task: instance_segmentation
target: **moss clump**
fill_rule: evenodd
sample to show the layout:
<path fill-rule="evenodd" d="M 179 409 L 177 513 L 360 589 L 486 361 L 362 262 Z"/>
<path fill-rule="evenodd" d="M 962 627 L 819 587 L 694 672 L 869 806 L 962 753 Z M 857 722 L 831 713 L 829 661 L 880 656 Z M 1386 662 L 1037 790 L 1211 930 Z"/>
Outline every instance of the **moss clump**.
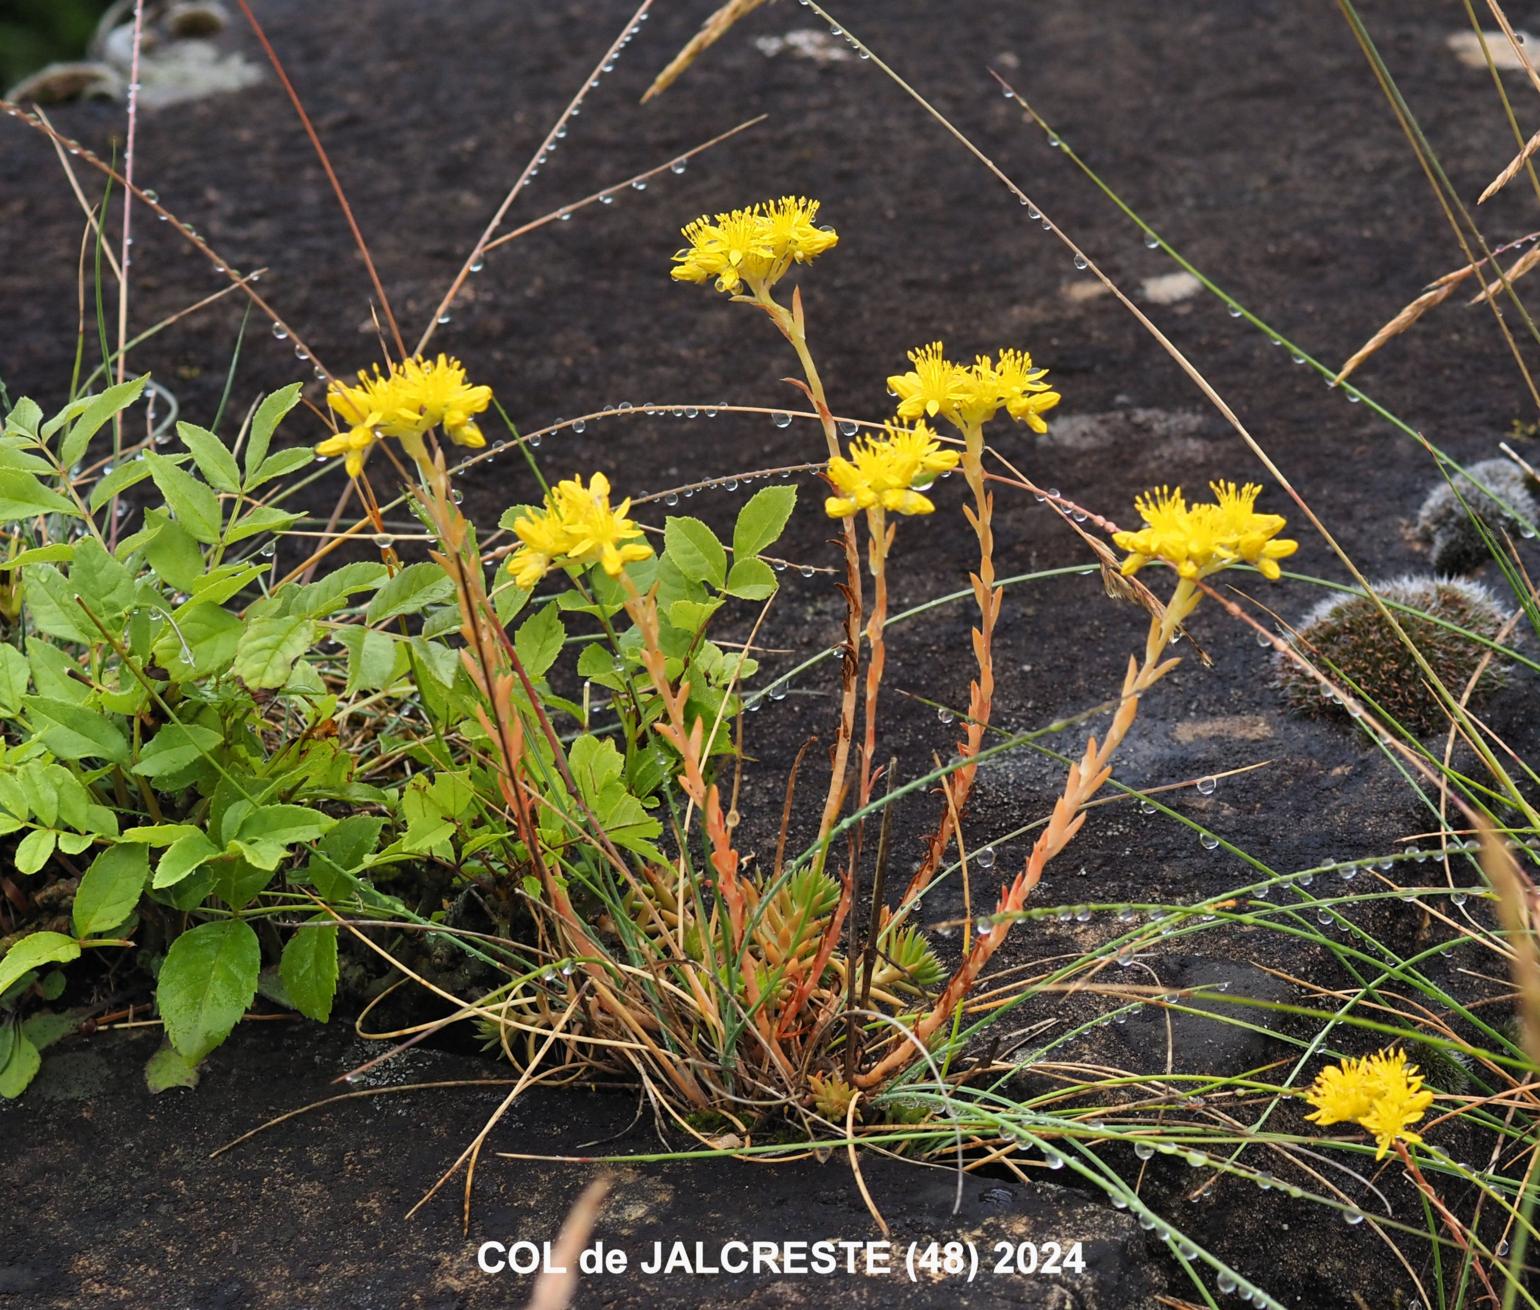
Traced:
<path fill-rule="evenodd" d="M 1433 732 L 1447 723 L 1443 708 L 1411 654 L 1368 597 L 1356 594 L 1333 597 L 1318 606 L 1298 625 L 1295 648 L 1335 681 L 1357 687 L 1362 698 L 1378 705 L 1384 713 L 1418 734 Z M 1374 590 L 1392 607 L 1405 606 L 1423 613 L 1419 616 L 1395 611 L 1401 626 L 1446 687 L 1459 697 L 1489 649 L 1465 633 L 1494 640 L 1507 618 L 1491 591 L 1477 582 L 1413 575 L 1376 584 Z M 1323 694 L 1319 683 L 1287 657 L 1278 657 L 1278 683 L 1296 708 L 1309 713 L 1344 712 L 1341 702 Z M 1476 695 L 1497 685 L 1507 666 L 1494 657 L 1476 688 Z"/>
<path fill-rule="evenodd" d="M 1526 475 L 1507 459 L 1491 459 L 1471 465 L 1467 474 L 1458 475 L 1450 482 L 1441 480 L 1426 497 L 1416 518 L 1417 536 L 1429 544 L 1432 566 L 1441 574 L 1471 573 L 1491 558 L 1491 552 L 1475 519 L 1478 515 L 1488 534 L 1500 544 L 1503 532 L 1517 529 L 1514 510 L 1533 523 L 1540 515 Z"/>

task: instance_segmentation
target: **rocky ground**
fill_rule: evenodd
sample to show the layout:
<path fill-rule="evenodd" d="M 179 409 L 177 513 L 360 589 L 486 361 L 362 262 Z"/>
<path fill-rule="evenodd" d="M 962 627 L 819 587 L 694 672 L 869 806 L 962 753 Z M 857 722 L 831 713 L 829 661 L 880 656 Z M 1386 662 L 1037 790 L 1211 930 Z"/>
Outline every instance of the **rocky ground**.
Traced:
<path fill-rule="evenodd" d="M 1036 481 L 1126 524 L 1132 495 L 1151 484 L 1259 477 L 1256 459 L 1141 327 L 932 119 L 805 8 L 780 0 L 754 14 L 655 104 L 636 99 L 709 6 L 663 3 L 592 96 L 510 220 L 520 222 L 663 161 L 760 112 L 769 119 L 675 173 L 493 252 L 438 335 L 527 429 L 611 404 L 792 406 L 791 360 L 756 316 L 666 276 L 679 225 L 696 214 L 787 191 L 820 196 L 842 243 L 802 278 L 813 343 L 836 411 L 881 418 L 906 349 L 941 336 L 958 355 L 1020 343 L 1050 368 L 1065 398 L 1048 439 L 1012 432 L 1001 445 Z M 1089 3 L 1038 7 L 887 0 L 834 11 L 1015 179 L 1199 366 L 1370 577 L 1426 567 L 1408 524 L 1437 475 L 1423 450 L 1180 278 L 987 75 L 999 69 L 1151 226 L 1248 309 L 1324 361 L 1339 362 L 1461 254 L 1347 26 L 1330 6 Z M 469 1238 L 448 1192 L 408 1224 L 401 1215 L 477 1129 L 500 1093 L 489 1087 L 390 1094 L 299 1119 L 211 1162 L 207 1151 L 272 1114 L 317 1098 L 357 1057 L 344 1033 L 252 1024 L 213 1057 L 201 1088 L 150 1100 L 138 1076 L 148 1038 L 118 1038 L 62 1047 L 25 1103 L 0 1108 L 0 1164 L 20 1184 L 0 1238 L 0 1293 L 19 1304 L 461 1306 L 519 1303 L 527 1284 L 474 1269 L 478 1240 L 551 1236 L 592 1167 L 485 1160 Z M 272 0 L 258 9 L 323 137 L 410 338 L 423 326 L 477 231 L 630 10 L 609 3 L 424 6 L 389 0 L 330 7 Z M 1429 825 L 1394 772 L 1341 724 L 1286 714 L 1253 638 L 1209 612 L 1196 625 L 1214 667 L 1188 660 L 1145 706 L 1117 775 L 1132 785 L 1177 782 L 1265 761 L 1267 767 L 1173 804 L 1279 870 L 1383 852 Z M 339 374 L 374 359 L 369 284 L 320 169 L 275 81 L 143 115 L 137 173 L 238 268 L 268 267 L 262 291 Z M 943 1294 L 968 1306 L 1137 1307 L 1186 1282 L 1129 1218 L 1064 1187 L 970 1179 L 954 1219 L 951 1176 L 874 1160 L 866 1175 L 900 1238 L 939 1232 L 1085 1237 L 1084 1276 L 981 1282 Z M 0 373 L 11 391 L 58 402 L 73 358 L 81 214 L 44 142 L 0 119 L 0 261 L 7 290 Z M 718 1163 L 628 1166 L 601 1231 L 628 1240 L 875 1233 L 842 1161 L 774 1167 Z M 1192 1203 L 1155 1170 L 1186 1223 L 1293 1306 L 1404 1306 L 1406 1275 L 1365 1228 L 1347 1229 L 1305 1204 L 1221 1183 Z M 1463 463 L 1488 456 L 1530 404 L 1488 311 L 1450 304 L 1363 369 L 1363 389 Z M 1013 587 L 1000 629 L 996 722 L 1020 730 L 1107 698 L 1142 628 L 1083 574 Z M 1450 48 L 1464 16 L 1433 0 L 1370 0 L 1360 10 L 1461 195 L 1473 198 L 1514 152 L 1487 74 Z M 817 433 L 757 416 L 607 418 L 541 447 L 548 475 L 604 468 L 623 491 L 659 493 L 692 480 L 817 459 Z M 1099 813 L 1042 887 L 1050 902 L 1196 900 L 1243 879 L 1239 861 L 1121 803 Z M 491 1147 L 557 1156 L 656 1146 L 626 1097 L 532 1098 L 498 1129 Z M 218 404 L 242 312 L 229 300 L 163 332 L 135 355 L 203 422 Z M 786 761 L 832 714 L 828 681 L 809 677 L 756 717 L 744 822 L 762 832 L 777 821 Z M 1223 978 L 1254 996 L 1291 998 L 1279 975 L 1330 967 L 1264 936 L 1216 935 L 1147 963 L 1173 986 Z M 955 604 L 890 634 L 888 685 L 962 708 L 970 612 Z M 836 1290 L 824 1279 L 682 1277 L 585 1285 L 583 1304 L 805 1304 Z M 904 524 L 895 561 L 895 609 L 964 586 L 969 559 L 953 478 L 933 520 Z M 221 285 L 214 271 L 153 222 L 135 244 L 134 323 L 145 325 Z M 1084 548 L 1031 497 L 1002 493 L 996 525 L 1002 576 L 1084 562 Z M 1056 768 L 1024 753 L 983 775 L 973 812 L 974 844 L 1045 812 Z M 835 639 L 839 607 L 825 576 L 791 573 L 761 638 L 788 663 Z M 1272 1049 L 1257 1033 L 1189 1021 L 1173 1045 L 1177 1066 L 1229 1071 L 1258 1064 Z M 910 776 L 952 748 L 933 708 L 892 694 L 888 744 Z M 240 404 L 311 369 L 255 321 L 242 348 L 234 396 Z M 1121 1067 L 1159 1069 L 1168 1056 L 1163 1017 L 1097 1031 L 1082 1054 Z M 1095 917 L 1016 932 L 1002 963 L 1028 965 L 1111 935 Z M 466 506 L 483 522 L 531 493 L 523 463 L 507 459 L 469 475 Z M 120 131 L 121 109 L 91 103 L 55 110 L 57 126 L 103 152 Z M 1531 683 L 1516 681 L 1487 708 L 1519 751 L 1536 746 Z M 871 1304 L 939 1304 L 936 1288 L 855 1276 L 837 1294 Z M 499 1077 L 498 1068 L 448 1052 L 421 1052 L 402 1080 Z M 1273 487 L 1266 499 L 1298 524 L 1300 572 L 1340 580 L 1346 572 Z M 1520 184 L 1485 205 L 1486 231 L 1507 240 L 1532 227 Z M 795 518 L 785 553 L 820 567 L 836 561 L 817 514 Z M 1317 600 L 1314 587 L 1286 582 L 1264 598 L 1292 619 Z M 1414 937 L 1417 915 L 1392 903 L 1371 921 L 1388 940 Z M 690 511 L 722 525 L 743 489 L 695 495 Z M 935 817 L 922 799 L 898 815 L 896 839 L 915 844 Z M 1043 1001 L 1028 1017 L 1065 1021 L 1090 1002 Z M 249 33 L 232 27 L 222 47 L 261 63 Z M 962 913 L 939 896 L 937 921 Z"/>

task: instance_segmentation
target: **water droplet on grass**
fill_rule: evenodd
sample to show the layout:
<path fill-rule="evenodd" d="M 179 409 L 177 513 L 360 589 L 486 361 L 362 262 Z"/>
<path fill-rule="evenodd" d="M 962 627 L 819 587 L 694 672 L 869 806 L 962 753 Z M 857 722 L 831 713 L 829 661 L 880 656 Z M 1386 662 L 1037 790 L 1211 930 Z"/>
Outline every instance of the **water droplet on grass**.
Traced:
<path fill-rule="evenodd" d="M 1206 776 L 1198 780 L 1196 784 L 1196 789 L 1198 793 L 1205 796 L 1212 795 L 1215 791 L 1217 787 L 1217 778 L 1213 776 Z"/>
<path fill-rule="evenodd" d="M 792 417 L 789 413 L 777 411 L 771 415 L 771 422 L 778 428 L 784 429 L 790 425 L 792 421 Z"/>

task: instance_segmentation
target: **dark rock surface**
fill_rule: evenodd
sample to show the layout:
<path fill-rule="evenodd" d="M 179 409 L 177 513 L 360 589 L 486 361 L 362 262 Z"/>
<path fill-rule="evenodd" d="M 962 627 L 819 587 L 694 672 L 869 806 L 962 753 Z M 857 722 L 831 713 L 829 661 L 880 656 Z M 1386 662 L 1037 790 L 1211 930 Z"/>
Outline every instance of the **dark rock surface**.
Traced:
<path fill-rule="evenodd" d="M 789 356 L 756 316 L 666 275 L 680 224 L 697 214 L 792 190 L 822 197 L 841 247 L 801 277 L 815 349 L 836 411 L 875 419 L 890 411 L 883 384 L 910 348 L 940 335 L 960 355 L 1017 342 L 1050 368 L 1065 398 L 1048 439 L 1002 434 L 1001 447 L 1035 479 L 1126 525 L 1132 495 L 1153 483 L 1259 477 L 1257 460 L 1130 316 L 1073 269 L 1068 253 L 869 61 L 803 57 L 824 35 L 810 11 L 784 1 L 760 9 L 654 106 L 635 100 L 711 5 L 661 4 L 509 219 L 524 223 L 764 111 L 771 119 L 673 175 L 494 251 L 434 343 L 461 355 L 524 429 L 614 403 L 792 405 Z M 1337 364 L 1461 254 L 1349 32 L 1329 6 L 1098 1 L 1048 6 L 884 0 L 835 12 L 1006 169 L 1197 363 L 1370 577 L 1423 563 L 1408 526 L 1436 475 L 1422 450 L 1203 294 L 1165 304 L 1141 285 L 1174 269 L 1003 97 L 983 70 L 997 66 L 1150 224 L 1243 304 L 1326 362 Z M 394 1094 L 298 1120 L 210 1163 L 206 1151 L 269 1115 L 305 1103 L 346 1063 L 342 1035 L 252 1024 L 213 1058 L 199 1092 L 149 1101 L 138 1088 L 146 1042 L 63 1045 L 24 1105 L 0 1108 L 0 1178 L 19 1181 L 0 1215 L 0 1296 L 28 1304 L 430 1306 L 520 1304 L 526 1289 L 480 1275 L 447 1195 L 410 1224 L 400 1216 L 475 1131 L 499 1093 L 490 1089 Z M 482 224 L 630 10 L 624 4 L 269 0 L 257 7 L 332 155 L 409 340 L 421 330 Z M 1271 690 L 1268 655 L 1214 611 L 1195 623 L 1215 667 L 1187 660 L 1146 705 L 1116 775 L 1129 785 L 1166 784 L 1266 761 L 1207 795 L 1169 793 L 1173 806 L 1280 872 L 1387 851 L 1432 823 L 1391 768 L 1341 724 L 1287 717 Z M 144 115 L 137 174 L 237 267 L 269 266 L 262 290 L 338 374 L 374 360 L 369 284 L 325 180 L 277 83 Z M 0 372 L 11 392 L 57 404 L 67 387 L 78 324 L 74 277 L 83 219 L 47 145 L 0 118 Z M 1404 1306 L 1411 1282 L 1368 1225 L 1350 1230 L 1303 1203 L 1222 1181 L 1182 1209 L 1183 1223 L 1291 1306 Z M 1001 618 L 996 723 L 1022 730 L 1104 700 L 1143 633 L 1140 614 L 1104 601 L 1096 578 L 1075 575 L 1013 586 Z M 985 1232 L 1093 1232 L 1106 1259 L 1082 1282 L 977 1283 L 940 1292 L 849 1279 L 836 1294 L 867 1304 L 1137 1306 L 1186 1280 L 1124 1217 L 1055 1189 L 969 1181 L 961 1224 Z M 1366 366 L 1357 380 L 1371 396 L 1465 463 L 1485 457 L 1531 403 L 1487 311 L 1449 304 Z M 631 1165 L 611 1206 L 635 1206 L 634 1232 L 711 1240 L 806 1225 L 864 1237 L 872 1225 L 838 1158 L 822 1166 Z M 1436 0 L 1374 0 L 1359 6 L 1462 195 L 1475 196 L 1514 152 L 1487 74 L 1459 63 L 1445 43 L 1464 19 Z M 605 468 L 624 493 L 819 458 L 813 432 L 751 416 L 686 419 L 610 418 L 541 448 L 548 476 Z M 1042 884 L 1039 903 L 1190 902 L 1255 876 L 1188 829 L 1119 801 L 1100 811 Z M 969 610 L 953 605 L 890 631 L 886 743 L 913 777 L 956 733 L 896 689 L 964 706 Z M 1141 980 L 1170 987 L 1229 978 L 1244 995 L 1298 1001 L 1291 976 L 1338 984 L 1332 961 L 1275 934 L 1224 929 L 1148 957 Z M 1064 1056 L 1147 1070 L 1257 1065 L 1284 1052 L 1266 1035 L 1178 1018 L 1172 1041 L 1161 1014 L 1094 1031 Z M 213 417 L 242 315 L 230 299 L 166 330 L 135 352 L 198 422 Z M 774 833 L 788 762 L 806 733 L 831 722 L 830 681 L 809 678 L 751 721 L 755 759 L 740 800 L 747 834 Z M 473 1233 L 552 1235 L 589 1168 L 486 1160 Z M 940 488 L 935 519 L 903 525 L 895 558 L 895 610 L 966 585 L 956 478 Z M 626 1128 L 630 1104 L 571 1095 L 534 1098 L 497 1131 L 502 1149 L 569 1155 Z M 161 225 L 145 223 L 135 247 L 134 327 L 143 328 L 222 284 Z M 1061 766 L 1024 752 L 983 773 L 970 819 L 975 844 L 1042 817 Z M 630 1281 L 582 1294 L 628 1305 L 814 1303 L 834 1291 L 830 1282 Z M 1000 492 L 997 566 L 1002 577 L 1083 562 L 1084 549 L 1030 497 Z M 825 579 L 791 573 L 760 638 L 789 662 L 835 639 L 838 611 Z M 949 1179 L 871 1158 L 867 1174 L 897 1233 L 948 1227 Z M 1029 967 L 1113 935 L 1109 916 L 1065 916 L 1015 931 L 1000 965 Z M 232 391 L 236 409 L 310 369 L 254 321 Z M 466 478 L 467 507 L 486 525 L 534 484 L 511 458 Z M 1533 681 L 1521 676 L 1489 709 L 1512 745 L 1534 757 Z M 105 154 L 122 127 L 116 110 L 85 104 L 55 112 L 58 126 Z M 1019 1011 L 1020 1022 L 1078 1023 L 1103 1002 L 1045 993 Z M 833 564 L 826 523 L 804 511 L 786 539 L 792 560 Z M 1520 184 L 1482 207 L 1489 230 L 1507 239 L 1533 226 Z M 1342 580 L 1346 572 L 1274 487 L 1302 542 L 1297 571 Z M 1410 944 L 1427 924 L 1394 899 L 1363 915 L 1386 942 Z M 496 1076 L 497 1068 L 423 1053 L 414 1076 Z M 935 819 L 931 797 L 898 814 L 894 840 L 914 845 Z M 717 491 L 687 505 L 721 528 L 743 497 Z M 1192 1190 L 1186 1169 L 1156 1159 L 1147 1176 L 1173 1198 Z M 1295 618 L 1319 592 L 1288 583 L 1263 598 Z M 962 914 L 960 889 L 935 896 L 935 921 Z M 343 479 L 335 468 L 310 503 L 328 511 Z M 640 1132 L 594 1150 L 653 1149 Z M 248 32 L 220 38 L 260 59 Z M 1000 844 L 1001 873 L 1025 850 Z M 300 416 L 287 438 L 316 439 Z"/>

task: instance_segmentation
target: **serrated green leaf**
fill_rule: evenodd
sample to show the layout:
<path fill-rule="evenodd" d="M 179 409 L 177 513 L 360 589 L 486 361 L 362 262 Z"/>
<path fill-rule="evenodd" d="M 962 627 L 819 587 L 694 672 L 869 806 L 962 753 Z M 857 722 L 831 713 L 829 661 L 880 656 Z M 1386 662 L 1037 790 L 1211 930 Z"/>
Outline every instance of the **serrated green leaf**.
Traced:
<path fill-rule="evenodd" d="M 707 524 L 693 517 L 669 516 L 665 523 L 665 550 L 668 557 L 686 578 L 698 582 L 705 582 L 720 588 L 726 576 L 726 550 Z"/>
<path fill-rule="evenodd" d="M 526 672 L 532 679 L 540 677 L 550 669 L 560 654 L 567 633 L 555 604 L 548 604 L 521 624 L 515 634 L 515 650 Z"/>
<path fill-rule="evenodd" d="M 303 514 L 280 510 L 275 507 L 259 506 L 233 521 L 225 532 L 225 544 L 231 545 L 254 536 L 266 533 L 279 534 L 304 518 Z"/>
<path fill-rule="evenodd" d="M 157 863 L 151 886 L 157 890 L 175 885 L 206 863 L 221 853 L 204 832 L 195 830 L 176 839 L 166 848 Z"/>
<path fill-rule="evenodd" d="M 145 512 L 147 540 L 144 548 L 146 556 L 156 573 L 167 586 L 190 592 L 203 575 L 205 567 L 204 556 L 193 535 L 180 523 L 170 518 L 163 509 L 152 507 Z"/>
<path fill-rule="evenodd" d="M 232 666 L 236 674 L 253 690 L 281 688 L 288 680 L 296 660 L 308 650 L 313 642 L 316 626 L 311 620 L 300 616 L 283 616 L 257 621 L 249 626 L 240 640 Z"/>
<path fill-rule="evenodd" d="M 121 833 L 121 842 L 158 847 L 167 846 L 185 836 L 202 832 L 198 825 L 187 823 L 163 823 L 130 827 Z"/>
<path fill-rule="evenodd" d="M 79 462 L 86 450 L 92 437 L 112 418 L 137 400 L 148 381 L 147 375 L 109 387 L 99 395 L 89 400 L 59 447 L 59 462 L 67 468 Z"/>
<path fill-rule="evenodd" d="M 148 1089 L 152 1094 L 158 1094 L 174 1088 L 195 1088 L 199 1082 L 200 1073 L 197 1061 L 190 1061 L 169 1044 L 161 1046 L 146 1064 L 145 1078 Z"/>
<path fill-rule="evenodd" d="M 329 1020 L 338 980 L 338 928 L 330 922 L 318 922 L 301 926 L 284 946 L 280 963 L 280 976 L 295 1008 L 307 1017 L 323 1023 Z"/>
<path fill-rule="evenodd" d="M 204 544 L 215 544 L 219 541 L 222 519 L 217 495 L 210 487 L 189 473 L 172 459 L 148 450 L 143 457 L 150 465 L 151 475 L 177 522 L 196 540 Z"/>
<path fill-rule="evenodd" d="M 39 696 L 25 698 L 24 707 L 36 721 L 35 729 L 43 742 L 54 755 L 63 759 L 99 758 L 121 765 L 127 765 L 130 758 L 128 741 L 121 729 L 97 711 Z"/>
<path fill-rule="evenodd" d="M 176 424 L 178 434 L 206 482 L 218 490 L 234 494 L 240 490 L 240 473 L 233 455 L 217 435 L 206 429 L 187 422 L 180 422 Z"/>
<path fill-rule="evenodd" d="M 110 628 L 134 604 L 138 590 L 134 576 L 95 539 L 88 537 L 80 542 L 74 553 L 69 575 L 69 585 L 95 616 Z"/>
<path fill-rule="evenodd" d="M 702 628 L 707 621 L 721 606 L 723 602 L 719 598 L 703 602 L 684 600 L 676 600 L 669 605 L 667 611 L 668 621 L 673 627 L 692 634 Z"/>
<path fill-rule="evenodd" d="M 347 625 L 334 631 L 348 653 L 348 675 L 343 694 L 353 695 L 360 691 L 380 691 L 390 685 L 405 672 L 408 662 L 406 642 L 387 633 L 354 625 Z"/>
<path fill-rule="evenodd" d="M 55 832 L 46 828 L 37 828 L 29 832 L 18 844 L 12 857 L 14 866 L 18 872 L 27 875 L 36 874 L 45 866 L 54 853 L 57 837 Z"/>
<path fill-rule="evenodd" d="M 223 741 L 222 735 L 213 729 L 193 724 L 168 723 L 163 725 L 141 750 L 139 759 L 132 767 L 132 773 L 152 778 L 179 771 L 209 753 Z"/>
<path fill-rule="evenodd" d="M 101 853 L 86 870 L 77 889 L 72 910 L 72 921 L 76 934 L 81 937 L 105 932 L 120 925 L 137 905 L 149 873 L 147 849 L 141 845 L 126 844 L 110 847 Z"/>
<path fill-rule="evenodd" d="M 21 397 L 7 415 L 4 424 L 4 433 L 8 436 L 19 436 L 34 440 L 38 439 L 38 431 L 43 418 L 43 413 L 39 405 L 29 397 Z"/>
<path fill-rule="evenodd" d="M 38 1072 L 41 1064 L 40 1052 L 25 1033 L 17 1033 L 11 1047 L 9 1058 L 0 1069 L 0 1098 L 15 1099 L 22 1094 Z"/>
<path fill-rule="evenodd" d="M 430 605 L 448 600 L 454 589 L 452 581 L 436 563 L 418 562 L 407 566 L 382 585 L 366 609 L 367 623 L 377 626 L 397 617 L 418 612 Z"/>
<path fill-rule="evenodd" d="M 150 476 L 150 467 L 147 462 L 137 459 L 130 459 L 107 472 L 93 484 L 87 503 L 93 511 L 98 510 L 115 496 L 144 480 Z"/>
<path fill-rule="evenodd" d="M 267 457 L 260 466 L 255 476 L 248 481 L 246 489 L 249 491 L 268 482 L 304 467 L 313 461 L 315 457 L 312 450 L 307 447 L 292 447 L 277 452 Z"/>
<path fill-rule="evenodd" d="M 328 617 L 344 606 L 351 597 L 362 592 L 377 589 L 388 577 L 388 570 L 384 564 L 368 561 L 355 561 L 333 570 L 317 581 L 296 589 L 291 605 L 291 612 L 318 619 Z"/>
<path fill-rule="evenodd" d="M 749 600 L 763 600 L 774 594 L 778 585 L 772 570 L 764 561 L 753 557 L 743 557 L 736 559 L 728 576 L 725 590 L 733 596 Z"/>
<path fill-rule="evenodd" d="M 156 998 L 170 1043 L 188 1061 L 199 1062 L 226 1038 L 254 999 L 260 966 L 260 946 L 254 930 L 243 920 L 227 919 L 202 923 L 175 938 L 160 969 Z"/>
<path fill-rule="evenodd" d="M 31 473 L 10 469 L 0 469 L 0 524 L 31 518 L 40 514 L 56 513 L 78 518 L 83 516 L 73 501 L 46 487 Z"/>
<path fill-rule="evenodd" d="M 0 959 L 0 996 L 25 974 L 46 965 L 67 963 L 79 957 L 81 948 L 73 938 L 57 932 L 46 931 L 33 933 L 16 941 Z"/>
<path fill-rule="evenodd" d="M 273 434 L 279 423 L 299 402 L 303 383 L 293 383 L 270 394 L 260 403 L 253 416 L 243 456 L 247 477 L 247 490 L 267 479 L 260 473 L 266 463 Z M 310 451 L 301 448 L 308 460 Z"/>
<path fill-rule="evenodd" d="M 285 846 L 314 840 L 336 825 L 338 821 L 318 810 L 293 804 L 275 804 L 256 807 L 245 814 L 237 829 L 236 837 L 246 840 L 261 840 Z"/>
<path fill-rule="evenodd" d="M 35 629 L 48 636 L 83 645 L 95 644 L 101 640 L 101 635 L 76 602 L 76 594 L 62 574 L 50 564 L 43 564 L 26 571 L 23 597 Z"/>
<path fill-rule="evenodd" d="M 734 526 L 733 545 L 735 557 L 741 560 L 757 555 L 780 537 L 794 509 L 798 492 L 793 486 L 773 486 L 764 488 L 751 497 L 740 512 Z"/>
<path fill-rule="evenodd" d="M 181 636 L 169 626 L 153 648 L 158 664 L 170 671 L 172 680 L 180 683 L 195 682 L 222 674 L 230 667 L 245 635 L 246 628 L 237 616 L 215 605 L 196 604 L 180 613 L 176 621 Z M 193 655 L 193 663 L 187 664 L 182 646 L 183 640 Z"/>

